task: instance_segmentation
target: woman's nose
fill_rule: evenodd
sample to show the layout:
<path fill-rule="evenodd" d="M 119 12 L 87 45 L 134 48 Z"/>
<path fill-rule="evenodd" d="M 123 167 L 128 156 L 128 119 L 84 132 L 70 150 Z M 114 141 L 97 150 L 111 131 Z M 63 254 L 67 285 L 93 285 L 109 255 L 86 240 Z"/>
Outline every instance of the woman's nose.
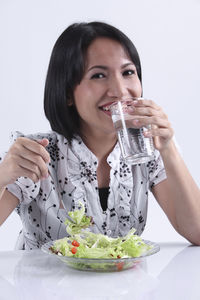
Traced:
<path fill-rule="evenodd" d="M 122 78 L 115 77 L 110 80 L 109 81 L 108 89 L 107 93 L 108 97 L 115 98 L 121 98 L 127 96 L 128 94 L 127 88 Z"/>

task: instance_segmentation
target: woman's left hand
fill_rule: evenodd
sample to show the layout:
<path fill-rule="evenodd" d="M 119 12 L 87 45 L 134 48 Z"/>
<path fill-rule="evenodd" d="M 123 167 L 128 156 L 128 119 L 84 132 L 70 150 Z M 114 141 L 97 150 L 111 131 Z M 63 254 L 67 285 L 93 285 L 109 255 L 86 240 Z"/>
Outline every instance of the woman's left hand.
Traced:
<path fill-rule="evenodd" d="M 134 115 L 134 119 L 133 122 L 134 128 L 148 127 L 148 125 L 152 125 L 149 130 L 143 133 L 145 137 L 153 137 L 154 145 L 157 150 L 161 151 L 167 148 L 171 143 L 174 132 L 168 119 L 167 115 L 163 112 L 162 108 L 157 105 L 151 100 L 142 99 L 140 100 L 134 101 L 132 105 L 129 110 L 129 114 Z"/>

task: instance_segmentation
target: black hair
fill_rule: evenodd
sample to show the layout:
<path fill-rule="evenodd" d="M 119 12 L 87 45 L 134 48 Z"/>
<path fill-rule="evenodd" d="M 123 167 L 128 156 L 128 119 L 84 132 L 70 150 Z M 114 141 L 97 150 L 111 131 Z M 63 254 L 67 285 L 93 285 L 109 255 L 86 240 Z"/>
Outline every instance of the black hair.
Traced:
<path fill-rule="evenodd" d="M 75 87 L 80 83 L 83 77 L 85 69 L 85 58 L 87 50 L 90 45 L 96 38 L 103 37 L 109 38 L 119 42 L 123 47 L 135 65 L 137 70 L 138 77 L 142 82 L 141 67 L 138 53 L 135 47 L 129 38 L 122 32 L 116 28 L 108 24 L 101 22 L 92 22 L 88 23 L 75 23 L 69 26 L 60 36 L 56 42 L 52 52 L 48 69 L 46 80 L 44 98 L 44 108 L 45 114 L 50 123 L 52 130 L 62 135 L 67 138 L 70 143 L 76 134 L 80 135 L 80 120 L 75 105 L 69 105 L 69 103 L 73 102 L 73 95 Z"/>

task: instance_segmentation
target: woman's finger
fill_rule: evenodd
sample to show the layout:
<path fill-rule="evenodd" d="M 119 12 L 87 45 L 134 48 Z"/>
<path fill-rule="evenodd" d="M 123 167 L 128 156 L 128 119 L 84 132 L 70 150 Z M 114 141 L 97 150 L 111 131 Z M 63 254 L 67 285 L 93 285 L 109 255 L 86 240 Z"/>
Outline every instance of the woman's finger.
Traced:
<path fill-rule="evenodd" d="M 151 107 L 138 107 L 130 106 L 128 109 L 128 113 L 131 115 L 138 116 L 136 115 L 143 116 L 151 116 L 164 117 L 164 113 L 160 110 L 157 110 Z"/>
<path fill-rule="evenodd" d="M 22 177 L 28 177 L 34 181 L 35 182 L 37 182 L 40 178 L 41 177 L 39 168 L 33 166 L 33 164 L 28 162 L 27 160 L 23 159 L 18 155 L 10 152 L 6 155 L 2 164 L 4 167 L 4 175 L 6 179 L 7 177 L 7 183 L 5 184 L 13 183 L 17 178 Z"/>
<path fill-rule="evenodd" d="M 40 176 L 39 178 L 37 174 L 33 172 L 28 169 L 21 167 L 21 172 L 23 175 L 21 176 L 26 177 L 30 179 L 35 183 L 36 183 L 40 180 L 41 180 Z M 20 175 L 19 177 L 21 177 Z"/>
<path fill-rule="evenodd" d="M 145 98 L 140 98 L 140 100 L 135 100 L 132 102 L 133 106 L 138 107 L 144 106 L 145 107 L 150 107 L 156 110 L 161 110 L 161 109 L 153 100 L 143 99 Z"/>
<path fill-rule="evenodd" d="M 19 157 L 18 160 L 18 165 L 22 168 L 27 170 L 33 174 L 35 174 L 39 180 L 40 179 L 45 178 L 45 174 L 41 172 L 40 168 L 37 165 L 30 161 L 26 159 Z"/>
<path fill-rule="evenodd" d="M 45 162 L 42 157 L 34 152 L 31 151 L 21 145 L 14 145 L 16 146 L 12 149 L 12 153 L 19 156 L 19 158 L 21 158 L 27 160 L 27 164 L 29 164 L 37 166 L 40 171 L 41 175 L 40 177 L 46 177 L 48 174 L 48 168 Z"/>
<path fill-rule="evenodd" d="M 47 147 L 49 143 L 49 140 L 45 138 L 44 139 L 40 140 L 42 139 L 38 140 L 35 140 L 36 142 L 40 144 L 44 147 Z"/>
<path fill-rule="evenodd" d="M 48 152 L 47 151 L 44 147 L 44 146 L 40 144 L 36 141 L 31 140 L 23 137 L 19 137 L 16 141 L 20 144 L 25 148 L 36 154 L 41 156 L 46 163 L 48 163 L 50 161 L 50 157 Z"/>
<path fill-rule="evenodd" d="M 148 126 L 153 124 L 159 127 L 166 128 L 172 127 L 167 119 L 165 119 L 155 116 L 152 117 L 138 117 L 138 118 L 133 120 L 132 122 L 135 128 L 147 127 Z"/>
<path fill-rule="evenodd" d="M 172 137 L 173 135 L 173 129 L 171 128 L 153 128 L 155 129 L 150 129 L 147 131 L 146 131 L 143 133 L 145 137 L 155 137 L 157 136 L 162 137 L 166 139 L 168 139 Z"/>

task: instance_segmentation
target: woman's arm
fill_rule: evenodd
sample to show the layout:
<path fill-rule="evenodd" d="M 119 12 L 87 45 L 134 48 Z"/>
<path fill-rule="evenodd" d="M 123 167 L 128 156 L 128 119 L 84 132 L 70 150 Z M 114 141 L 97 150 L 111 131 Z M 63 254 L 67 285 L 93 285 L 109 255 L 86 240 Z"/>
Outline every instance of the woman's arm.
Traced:
<path fill-rule="evenodd" d="M 167 179 L 152 188 L 153 193 L 158 202 L 168 217 L 174 227 L 177 231 L 179 233 L 192 243 L 200 246 L 200 190 L 193 179 L 188 170 L 184 162 L 176 148 L 173 141 L 172 141 L 168 147 L 160 151 L 164 164 L 167 176 Z"/>
<path fill-rule="evenodd" d="M 0 164 L 0 225 L 2 224 L 14 209 L 19 203 L 19 199 L 13 195 L 13 194 L 6 190 L 6 186 L 15 182 L 17 178 L 22 177 L 26 177 L 30 178 L 33 182 L 37 182 L 42 179 L 48 177 L 48 170 L 47 163 L 49 162 L 50 158 L 49 154 L 45 148 L 48 144 L 50 142 L 46 139 L 35 141 L 28 139 L 29 138 L 19 137 L 11 147 L 7 153 L 3 160 Z"/>
<path fill-rule="evenodd" d="M 133 122 L 134 127 L 138 127 L 138 128 L 149 125 L 152 125 L 150 130 L 144 133 L 146 137 L 153 137 L 155 147 L 160 153 L 163 160 L 167 176 L 167 179 L 154 186 L 152 190 L 155 197 L 176 230 L 193 244 L 200 245 L 200 191 L 189 172 L 176 147 L 173 141 L 173 130 L 168 120 L 167 116 L 160 107 L 150 100 L 141 100 L 134 103 L 133 111 L 129 113 L 137 116 Z"/>
<path fill-rule="evenodd" d="M 13 194 L 9 192 L 4 188 L 0 188 L 0 227 L 3 223 L 17 206 L 19 203 L 19 199 L 13 195 Z"/>

